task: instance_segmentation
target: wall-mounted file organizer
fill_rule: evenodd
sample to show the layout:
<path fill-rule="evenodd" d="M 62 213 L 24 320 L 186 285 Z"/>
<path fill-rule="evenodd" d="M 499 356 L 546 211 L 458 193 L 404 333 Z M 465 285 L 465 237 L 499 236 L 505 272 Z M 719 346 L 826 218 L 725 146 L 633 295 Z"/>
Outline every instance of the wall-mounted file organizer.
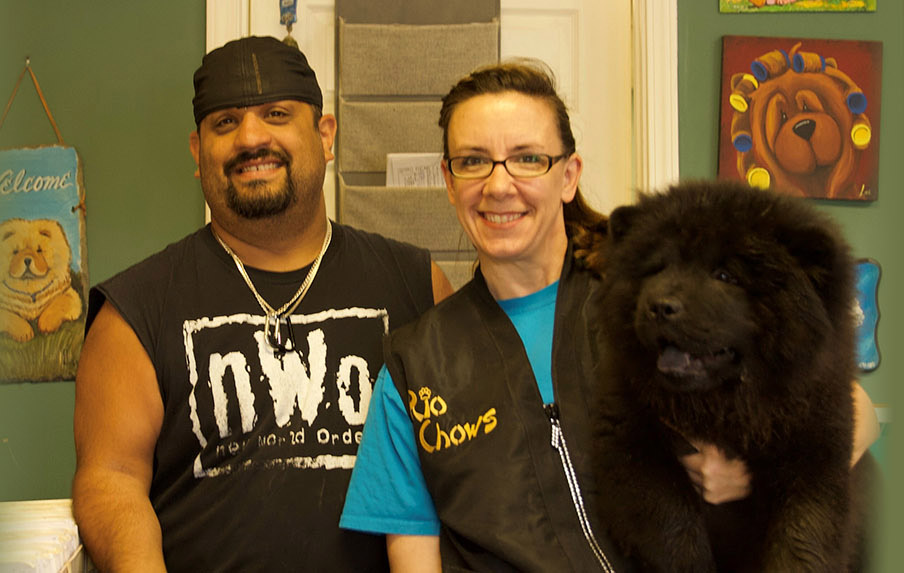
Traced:
<path fill-rule="evenodd" d="M 476 252 L 460 227 L 444 187 L 386 187 L 386 156 L 390 153 L 442 152 L 442 133 L 437 123 L 442 99 L 456 81 L 476 67 L 499 61 L 499 1 L 462 0 L 452 3 L 430 0 L 414 3 L 397 0 L 337 0 L 337 114 L 339 121 L 337 153 L 338 199 L 337 214 L 340 222 L 426 247 L 457 289 L 471 277 Z"/>

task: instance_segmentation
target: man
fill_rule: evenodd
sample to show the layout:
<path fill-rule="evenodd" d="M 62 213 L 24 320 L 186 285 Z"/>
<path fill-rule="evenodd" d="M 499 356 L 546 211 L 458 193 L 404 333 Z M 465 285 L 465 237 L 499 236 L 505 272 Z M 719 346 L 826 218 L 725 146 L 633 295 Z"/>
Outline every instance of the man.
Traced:
<path fill-rule="evenodd" d="M 452 290 L 426 251 L 332 223 L 327 219 L 322 186 L 337 123 L 333 115 L 321 115 L 322 95 L 315 76 L 302 53 L 271 38 L 243 38 L 206 55 L 194 76 L 196 129 L 189 141 L 211 216 L 211 224 L 91 290 L 87 336 L 76 380 L 75 432 L 77 469 L 73 487 L 74 511 L 84 543 L 101 570 L 152 571 L 284 570 L 361 571 L 386 569 L 385 547 L 381 538 L 339 530 L 338 521 L 376 373 L 381 365 L 381 338 L 388 331 L 412 319 Z"/>

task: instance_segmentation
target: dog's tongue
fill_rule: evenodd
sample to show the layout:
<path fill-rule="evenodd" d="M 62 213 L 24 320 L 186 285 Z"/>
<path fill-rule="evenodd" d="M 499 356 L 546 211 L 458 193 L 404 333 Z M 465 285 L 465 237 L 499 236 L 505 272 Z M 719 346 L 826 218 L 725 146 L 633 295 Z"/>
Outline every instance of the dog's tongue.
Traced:
<path fill-rule="evenodd" d="M 667 346 L 659 356 L 657 363 L 658 370 L 664 373 L 670 375 L 686 377 L 691 376 L 700 376 L 706 374 L 701 360 L 693 357 L 688 353 L 680 350 L 672 346 Z"/>

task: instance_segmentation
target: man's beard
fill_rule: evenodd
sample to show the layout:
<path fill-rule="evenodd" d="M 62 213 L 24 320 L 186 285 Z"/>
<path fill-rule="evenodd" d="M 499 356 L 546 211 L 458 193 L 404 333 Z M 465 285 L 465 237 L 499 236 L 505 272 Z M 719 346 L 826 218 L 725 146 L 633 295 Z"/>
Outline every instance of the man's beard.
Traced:
<path fill-rule="evenodd" d="M 297 201 L 294 181 L 287 174 L 285 181 L 275 193 L 263 194 L 252 193 L 244 195 L 240 195 L 231 181 L 227 185 L 225 191 L 226 205 L 239 216 L 249 219 L 259 219 L 281 214 Z M 257 181 L 246 185 L 251 189 L 266 187 L 270 183 Z"/>
<path fill-rule="evenodd" d="M 291 161 L 288 156 L 278 151 L 264 150 L 254 153 L 242 153 L 227 164 L 224 168 L 227 178 L 227 185 L 224 191 L 227 206 L 239 216 L 249 219 L 259 219 L 281 214 L 297 201 L 295 182 L 291 176 Z M 272 183 L 261 181 L 254 181 L 247 184 L 249 192 L 243 195 L 238 192 L 228 175 L 239 163 L 269 156 L 279 159 L 285 169 L 285 181 L 275 192 L 267 193 L 255 193 L 257 188 L 264 188 Z"/>

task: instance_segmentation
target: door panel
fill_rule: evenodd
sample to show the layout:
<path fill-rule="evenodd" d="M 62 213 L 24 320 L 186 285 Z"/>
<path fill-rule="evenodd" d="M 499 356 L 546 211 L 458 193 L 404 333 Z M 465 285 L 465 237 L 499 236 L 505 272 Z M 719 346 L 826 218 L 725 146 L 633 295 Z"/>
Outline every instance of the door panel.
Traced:
<path fill-rule="evenodd" d="M 582 192 L 591 204 L 605 212 L 632 199 L 631 180 L 631 2 L 627 0 L 600 2 L 596 0 L 559 0 L 552 8 L 547 0 L 502 0 L 501 38 L 501 54 L 503 58 L 532 57 L 545 61 L 552 69 L 557 78 L 558 90 L 569 110 L 578 151 L 585 161 L 581 183 Z"/>

